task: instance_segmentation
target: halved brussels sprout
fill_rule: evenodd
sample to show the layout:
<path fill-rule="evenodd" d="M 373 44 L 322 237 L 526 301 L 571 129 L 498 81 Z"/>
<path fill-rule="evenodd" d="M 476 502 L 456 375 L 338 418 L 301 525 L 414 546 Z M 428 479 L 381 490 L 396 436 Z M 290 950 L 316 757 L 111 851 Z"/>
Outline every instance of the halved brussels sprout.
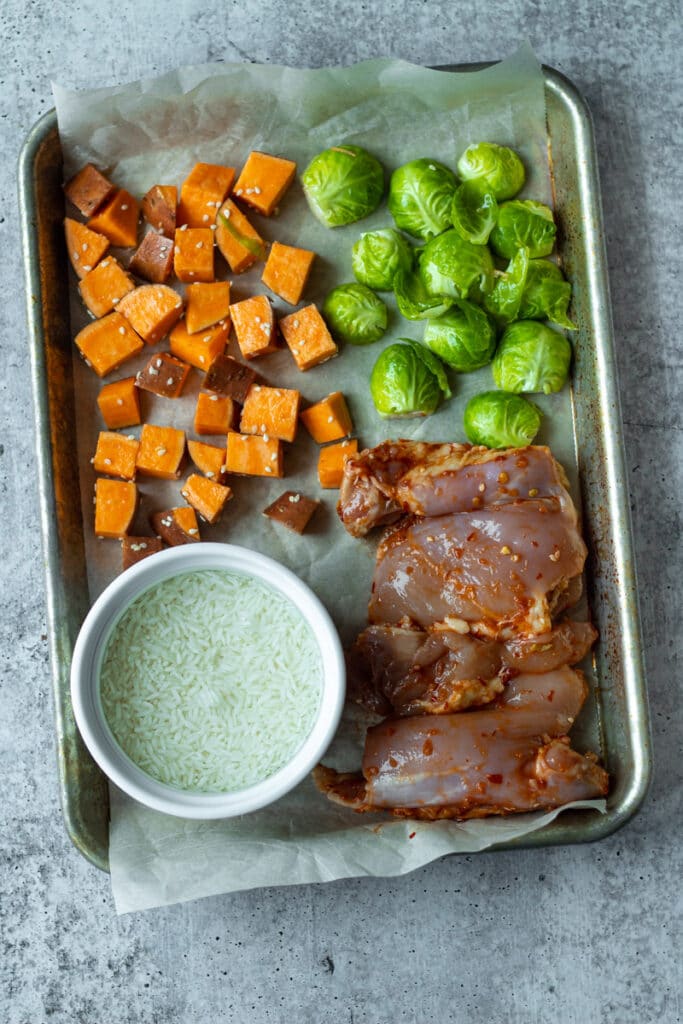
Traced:
<path fill-rule="evenodd" d="M 571 357 L 571 345 L 563 335 L 538 321 L 522 320 L 512 324 L 505 330 L 493 361 L 493 376 L 497 387 L 508 392 L 553 393 L 561 390 L 567 379 Z"/>
<path fill-rule="evenodd" d="M 439 317 L 451 307 L 452 299 L 448 297 L 432 295 L 428 293 L 420 275 L 414 271 L 399 269 L 394 276 L 393 287 L 399 312 L 408 320 L 421 320 Z"/>
<path fill-rule="evenodd" d="M 388 207 L 398 227 L 410 234 L 424 240 L 434 237 L 451 225 L 451 208 L 457 184 L 454 173 L 442 163 L 422 157 L 407 163 L 396 169 L 391 176 L 388 199 Z"/>
<path fill-rule="evenodd" d="M 336 227 L 352 223 L 372 213 L 380 203 L 384 192 L 384 171 L 378 160 L 364 149 L 356 145 L 344 144 L 327 149 L 315 156 L 303 173 L 301 180 L 306 198 L 313 213 L 327 227 Z"/>
<path fill-rule="evenodd" d="M 425 416 L 434 412 L 444 397 L 450 397 L 451 392 L 444 369 L 436 357 L 413 339 L 402 339 L 383 350 L 373 368 L 370 380 L 370 390 L 377 411 L 384 416 Z"/>
<path fill-rule="evenodd" d="M 490 235 L 490 243 L 497 254 L 508 259 L 512 258 L 520 247 L 527 247 L 531 259 L 551 254 L 555 242 L 556 228 L 552 212 L 545 204 L 531 200 L 513 200 L 499 206 L 497 223 Z"/>
<path fill-rule="evenodd" d="M 505 272 L 496 277 L 495 285 L 491 293 L 485 297 L 484 304 L 487 310 L 499 321 L 503 323 L 512 323 L 520 314 L 520 309 L 530 262 L 527 248 L 519 249 L 510 262 Z"/>
<path fill-rule="evenodd" d="M 467 300 L 455 300 L 454 308 L 435 320 L 430 319 L 427 323 L 423 337 L 423 343 L 449 366 L 459 372 L 470 372 L 486 365 L 492 360 L 496 346 L 496 333 L 494 325 L 483 310 Z"/>
<path fill-rule="evenodd" d="M 572 286 L 564 277 L 560 269 L 551 261 L 540 259 L 530 261 L 525 285 L 519 310 L 519 317 L 525 319 L 547 319 L 569 330 L 577 330 L 576 325 L 567 317 L 567 310 L 571 298 Z"/>
<path fill-rule="evenodd" d="M 519 395 L 491 390 L 473 396 L 467 404 L 464 414 L 464 427 L 467 437 L 473 444 L 484 445 L 491 448 L 521 447 L 532 443 L 540 428 L 543 414 L 534 404 Z"/>
<path fill-rule="evenodd" d="M 393 227 L 363 233 L 352 248 L 352 268 L 354 275 L 359 282 L 377 290 L 391 290 L 396 272 L 400 269 L 409 271 L 413 264 L 413 248 Z"/>
<path fill-rule="evenodd" d="M 496 223 L 498 206 L 494 193 L 486 184 L 477 180 L 463 182 L 456 190 L 453 201 L 451 215 L 453 226 L 464 239 L 474 244 L 486 244 L 492 230 Z"/>
<path fill-rule="evenodd" d="M 524 165 L 518 155 L 510 148 L 493 143 L 481 142 L 469 146 L 459 159 L 457 166 L 458 173 L 463 180 L 478 180 L 486 184 L 498 200 L 510 199 L 516 195 L 524 185 L 525 179 Z"/>
<path fill-rule="evenodd" d="M 356 345 L 364 345 L 378 341 L 386 331 L 388 322 L 388 309 L 382 300 L 366 285 L 358 283 L 348 283 L 336 287 L 327 296 L 322 307 L 322 313 L 335 337 L 345 342 Z"/>
<path fill-rule="evenodd" d="M 434 295 L 444 295 L 456 298 L 467 298 L 471 291 L 485 295 L 492 290 L 494 277 L 494 266 L 491 254 L 487 246 L 474 244 L 465 240 L 454 228 L 427 242 L 419 261 L 419 271 L 428 293 Z"/>

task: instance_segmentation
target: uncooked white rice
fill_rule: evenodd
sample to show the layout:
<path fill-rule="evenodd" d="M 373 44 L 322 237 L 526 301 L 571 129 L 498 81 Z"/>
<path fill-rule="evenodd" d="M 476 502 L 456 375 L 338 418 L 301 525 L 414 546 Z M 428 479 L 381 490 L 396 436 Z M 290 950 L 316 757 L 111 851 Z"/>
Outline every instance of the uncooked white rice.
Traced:
<path fill-rule="evenodd" d="M 119 620 L 107 644 L 100 675 L 100 692 L 104 713 L 117 742 L 138 766 L 157 780 L 189 791 L 231 792 L 268 778 L 291 759 L 310 732 L 319 705 L 322 673 L 320 651 L 310 627 L 292 603 L 275 590 L 253 578 L 225 570 L 204 570 L 186 573 L 161 582 L 138 597 Z"/>

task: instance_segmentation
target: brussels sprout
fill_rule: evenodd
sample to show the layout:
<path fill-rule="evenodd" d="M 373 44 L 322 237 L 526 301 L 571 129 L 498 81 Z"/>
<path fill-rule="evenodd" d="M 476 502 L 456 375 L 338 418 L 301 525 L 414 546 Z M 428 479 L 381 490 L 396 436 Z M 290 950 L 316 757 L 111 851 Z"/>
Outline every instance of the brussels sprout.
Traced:
<path fill-rule="evenodd" d="M 493 143 L 482 142 L 469 146 L 459 159 L 457 166 L 458 173 L 463 180 L 477 180 L 486 184 L 498 200 L 510 199 L 516 195 L 524 185 L 525 179 L 524 165 L 518 155 L 510 148 Z"/>
<path fill-rule="evenodd" d="M 344 342 L 357 345 L 363 345 L 375 342 L 386 332 L 388 321 L 388 309 L 382 300 L 366 285 L 358 283 L 347 283 L 334 288 L 327 296 L 322 307 L 322 312 L 333 334 Z"/>
<path fill-rule="evenodd" d="M 485 183 L 475 180 L 463 182 L 456 190 L 452 206 L 451 217 L 454 228 L 467 241 L 477 244 L 486 244 L 492 229 L 496 224 L 498 205 L 494 194 Z"/>
<path fill-rule="evenodd" d="M 464 430 L 470 442 L 493 448 L 520 447 L 532 443 L 540 428 L 542 417 L 541 411 L 532 403 L 521 396 L 504 392 L 491 390 L 473 396 L 467 404 L 464 414 Z"/>
<path fill-rule="evenodd" d="M 347 144 L 328 148 L 315 156 L 303 173 L 302 182 L 305 195 L 313 214 L 328 227 L 342 226 L 358 220 L 372 213 L 380 204 L 384 191 L 384 174 L 382 166 L 376 158 L 359 146 Z"/>
<path fill-rule="evenodd" d="M 393 172 L 390 181 L 388 200 L 389 210 L 399 228 L 414 236 L 426 240 L 439 234 L 451 225 L 451 209 L 457 182 L 454 174 L 449 168 L 435 160 L 421 158 L 402 165 Z"/>
<path fill-rule="evenodd" d="M 510 262 L 505 272 L 498 276 L 493 289 L 491 293 L 485 297 L 484 304 L 487 310 L 502 323 L 509 323 L 515 320 L 520 314 L 520 306 L 526 282 L 530 262 L 527 248 L 521 247 Z"/>
<path fill-rule="evenodd" d="M 552 212 L 546 205 L 532 200 L 517 200 L 504 203 L 499 207 L 497 223 L 490 235 L 490 244 L 498 255 L 511 259 L 519 248 L 524 247 L 528 248 L 530 258 L 542 257 L 551 253 L 554 245 L 556 230 Z"/>
<path fill-rule="evenodd" d="M 450 397 L 451 393 L 444 370 L 436 357 L 413 339 L 402 339 L 383 350 L 373 368 L 370 380 L 370 390 L 377 411 L 384 416 L 424 416 L 434 412 L 444 397 Z"/>
<path fill-rule="evenodd" d="M 571 345 L 563 335 L 538 321 L 520 320 L 510 325 L 504 333 L 493 361 L 493 376 L 497 387 L 507 392 L 541 392 L 548 394 L 561 390 L 567 378 L 571 359 Z"/>
<path fill-rule="evenodd" d="M 377 290 L 391 290 L 395 273 L 400 269 L 409 271 L 413 264 L 413 247 L 392 227 L 363 233 L 352 248 L 352 268 L 354 275 L 359 282 Z"/>
<path fill-rule="evenodd" d="M 420 256 L 419 267 L 421 277 L 429 294 L 450 296 L 454 298 L 466 298 L 471 291 L 487 294 L 493 287 L 494 267 L 491 254 L 487 246 L 474 244 L 463 239 L 455 229 L 451 229 L 428 242 Z"/>
<path fill-rule="evenodd" d="M 445 296 L 435 296 L 428 293 L 422 280 L 418 273 L 399 269 L 394 278 L 393 286 L 398 308 L 403 317 L 409 320 L 421 320 L 439 317 L 451 307 L 452 299 Z"/>
<path fill-rule="evenodd" d="M 467 300 L 455 300 L 455 307 L 436 320 L 428 320 L 422 342 L 448 365 L 459 372 L 468 372 L 487 365 L 493 357 L 496 346 L 496 333 L 493 323 L 482 309 Z"/>
<path fill-rule="evenodd" d="M 547 319 L 569 330 L 577 330 L 576 325 L 567 317 L 567 310 L 571 297 L 572 287 L 555 264 L 547 259 L 530 260 L 526 282 L 522 295 L 519 316 L 524 319 Z"/>

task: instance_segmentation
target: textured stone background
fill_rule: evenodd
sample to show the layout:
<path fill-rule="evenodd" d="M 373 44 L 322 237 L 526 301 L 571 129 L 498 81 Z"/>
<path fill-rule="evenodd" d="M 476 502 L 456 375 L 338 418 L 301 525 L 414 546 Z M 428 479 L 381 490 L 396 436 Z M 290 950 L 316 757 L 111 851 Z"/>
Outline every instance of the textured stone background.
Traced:
<path fill-rule="evenodd" d="M 678 2 L 500 0 L 460 0 L 448 3 L 251 0 L 98 3 L 94 0 L 1 0 L 0 139 L 0 240 L 6 259 L 0 321 L 2 435 L 0 439 L 1 553 L 0 686 L 0 1020 L 9 1024 L 132 1022 L 182 1024 L 229 1021 L 310 1024 L 427 1022 L 600 1024 L 680 1021 L 677 918 L 680 911 L 680 721 L 675 693 L 680 660 L 682 437 L 680 276 L 681 104 L 680 54 L 683 40 Z M 185 64 L 220 59 L 315 65 L 389 55 L 433 65 L 506 56 L 526 36 L 541 59 L 565 72 L 586 95 L 595 117 L 600 161 L 656 756 L 655 780 L 647 805 L 631 826 L 599 845 L 446 859 L 397 881 L 355 880 L 322 886 L 249 892 L 116 919 L 107 877 L 90 867 L 68 844 L 58 807 L 47 653 L 16 193 L 16 154 L 29 127 L 51 105 L 50 78 L 78 87 L 112 84 Z"/>

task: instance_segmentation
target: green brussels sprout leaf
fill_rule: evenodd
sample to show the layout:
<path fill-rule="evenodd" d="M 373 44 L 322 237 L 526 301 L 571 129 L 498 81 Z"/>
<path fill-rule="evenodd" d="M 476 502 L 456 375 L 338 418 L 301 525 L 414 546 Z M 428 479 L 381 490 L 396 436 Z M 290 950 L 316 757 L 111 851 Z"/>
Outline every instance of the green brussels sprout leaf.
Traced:
<path fill-rule="evenodd" d="M 552 212 L 546 205 L 532 200 L 515 200 L 499 205 L 497 222 L 490 236 L 490 243 L 496 254 L 511 260 L 519 248 L 527 247 L 531 259 L 545 256 L 551 253 L 555 243 L 556 227 Z"/>
<path fill-rule="evenodd" d="M 315 156 L 303 173 L 301 180 L 306 198 L 313 213 L 322 223 L 329 227 L 342 226 L 356 221 L 372 213 L 380 204 L 384 191 L 384 174 L 382 166 L 376 158 L 359 146 L 345 144 L 327 149 Z"/>
<path fill-rule="evenodd" d="M 356 345 L 370 344 L 378 340 L 386 332 L 388 321 L 388 309 L 382 300 L 366 285 L 358 283 L 348 283 L 334 288 L 327 296 L 322 307 L 322 312 L 334 336 L 342 341 Z"/>
<path fill-rule="evenodd" d="M 493 289 L 494 267 L 491 254 L 487 246 L 474 244 L 465 240 L 454 228 L 427 242 L 419 260 L 419 272 L 428 293 L 434 295 L 444 295 L 456 298 L 467 298 L 470 292 L 485 295 Z"/>
<path fill-rule="evenodd" d="M 440 388 L 446 398 L 450 398 L 452 394 L 445 368 L 440 359 L 431 351 L 414 339 L 406 338 L 401 338 L 400 341 L 413 347 L 419 357 L 436 378 Z"/>
<path fill-rule="evenodd" d="M 422 157 L 402 165 L 393 172 L 390 181 L 388 200 L 389 210 L 399 228 L 416 237 L 426 240 L 439 234 L 451 225 L 451 208 L 457 183 L 453 172 L 441 162 Z"/>
<path fill-rule="evenodd" d="M 437 319 L 428 319 L 423 336 L 423 344 L 438 356 L 449 366 L 459 372 L 470 372 L 491 363 L 496 347 L 496 333 L 494 325 L 483 310 L 467 300 L 455 300 L 454 307 Z"/>
<path fill-rule="evenodd" d="M 493 361 L 493 377 L 497 387 L 506 392 L 553 393 L 561 390 L 567 379 L 571 358 L 571 345 L 564 335 L 537 321 L 529 320 L 520 320 L 508 326 L 502 337 Z"/>
<path fill-rule="evenodd" d="M 522 246 L 514 255 L 505 272 L 497 277 L 493 290 L 484 300 L 485 307 L 497 320 L 503 323 L 512 323 L 520 314 L 520 307 L 525 287 L 530 262 L 528 250 Z"/>
<path fill-rule="evenodd" d="M 521 447 L 532 443 L 540 428 L 543 414 L 534 404 L 521 396 L 504 392 L 491 390 L 473 396 L 467 404 L 464 414 L 464 427 L 466 435 L 472 443 L 494 448 Z"/>
<path fill-rule="evenodd" d="M 521 319 L 547 319 L 566 329 L 577 330 L 576 325 L 568 318 L 567 311 L 571 297 L 572 287 L 565 279 L 560 269 L 551 261 L 540 259 L 530 261 L 526 283 L 523 291 L 519 313 Z"/>
<path fill-rule="evenodd" d="M 448 297 L 431 295 L 427 291 L 420 275 L 413 271 L 399 269 L 394 276 L 393 287 L 399 312 L 408 320 L 420 320 L 438 317 L 452 306 L 452 299 Z"/>
<path fill-rule="evenodd" d="M 419 350 L 421 346 L 416 342 L 397 342 L 384 349 L 375 363 L 370 378 L 370 390 L 377 411 L 384 416 L 428 416 L 436 410 L 444 395 L 450 395 L 450 389 L 445 393 L 439 379 L 443 369 L 437 374 L 430 367 Z"/>
<path fill-rule="evenodd" d="M 400 269 L 410 271 L 413 265 L 413 248 L 393 227 L 363 233 L 352 248 L 352 270 L 358 282 L 377 290 L 391 290 L 396 272 Z"/>
<path fill-rule="evenodd" d="M 474 180 L 484 183 L 498 200 L 512 199 L 521 189 L 525 181 L 525 168 L 519 156 L 510 148 L 493 143 L 482 142 L 468 146 L 458 161 L 457 171 L 463 181 Z"/>
<path fill-rule="evenodd" d="M 451 216 L 453 226 L 463 239 L 475 244 L 486 244 L 492 230 L 496 223 L 498 206 L 495 195 L 485 183 L 476 180 L 466 181 L 459 185 L 454 195 Z"/>

